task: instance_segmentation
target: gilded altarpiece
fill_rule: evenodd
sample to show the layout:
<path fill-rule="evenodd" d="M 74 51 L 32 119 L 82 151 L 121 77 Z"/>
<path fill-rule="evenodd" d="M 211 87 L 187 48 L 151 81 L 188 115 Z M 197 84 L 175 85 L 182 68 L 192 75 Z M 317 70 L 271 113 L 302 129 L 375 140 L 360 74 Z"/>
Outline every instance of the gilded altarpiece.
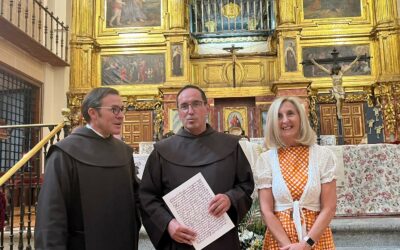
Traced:
<path fill-rule="evenodd" d="M 399 75 L 400 68 L 398 58 L 400 58 L 398 28 L 389 29 L 398 16 L 390 5 L 389 1 L 378 1 L 373 4 L 371 0 L 348 1 L 336 0 L 331 1 L 295 0 L 287 0 L 277 1 L 275 8 L 280 17 L 277 21 L 277 35 L 271 40 L 258 40 L 266 49 L 246 52 L 252 46 L 245 46 L 244 53 L 237 53 L 235 59 L 231 54 L 215 55 L 207 55 L 199 54 L 199 43 L 190 36 L 186 2 L 182 0 L 155 0 L 126 2 L 118 24 L 118 11 L 113 10 L 115 0 L 73 0 L 73 31 L 71 35 L 71 83 L 70 88 L 71 106 L 90 89 L 102 85 L 106 68 L 113 69 L 112 64 L 106 67 L 105 58 L 120 58 L 124 64 L 135 66 L 134 60 L 130 59 L 146 55 L 164 55 L 164 76 L 156 77 L 156 81 L 146 81 L 154 72 L 148 71 L 139 78 L 132 68 L 124 70 L 114 70 L 112 75 L 119 75 L 119 80 L 109 79 L 105 85 L 117 88 L 126 99 L 130 96 L 145 100 L 158 95 L 161 87 L 174 87 L 174 95 L 180 87 L 188 83 L 193 83 L 205 89 L 209 99 L 251 97 L 261 98 L 275 95 L 270 88 L 277 85 L 275 93 L 282 95 L 294 94 L 307 97 L 306 91 L 298 92 L 312 80 L 311 88 L 320 93 L 328 93 L 331 86 L 330 76 L 304 76 L 301 61 L 306 59 L 302 51 L 313 48 L 326 48 L 325 54 L 329 57 L 328 51 L 334 46 L 347 46 L 351 48 L 367 46 L 369 54 L 372 58 L 369 65 L 357 68 L 367 74 L 346 75 L 343 79 L 346 92 L 356 91 L 373 85 L 384 86 L 391 84 L 395 87 L 400 82 Z M 399 104 L 389 105 L 390 101 L 396 102 L 398 94 L 392 90 L 390 99 L 382 89 L 376 92 L 377 99 L 382 100 L 382 113 L 385 120 L 385 136 L 398 138 Z M 157 112 L 153 106 L 153 120 L 157 118 L 166 132 L 169 128 L 169 109 L 177 108 L 173 97 L 171 100 L 163 99 Z M 258 127 L 262 126 L 262 110 L 258 104 L 253 115 Z M 133 15 L 132 8 L 135 3 L 144 3 L 139 9 L 144 13 L 146 18 L 138 13 Z M 233 69 L 235 65 L 236 86 L 233 86 Z M 211 122 L 215 122 L 215 116 L 213 112 Z M 232 40 L 226 39 L 227 45 Z M 337 8 L 334 12 L 331 6 Z"/>

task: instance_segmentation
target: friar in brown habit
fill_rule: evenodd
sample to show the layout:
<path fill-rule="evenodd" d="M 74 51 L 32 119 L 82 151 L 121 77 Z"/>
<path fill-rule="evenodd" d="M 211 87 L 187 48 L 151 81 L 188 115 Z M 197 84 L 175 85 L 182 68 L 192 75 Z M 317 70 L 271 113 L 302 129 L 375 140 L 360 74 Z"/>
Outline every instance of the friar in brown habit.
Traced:
<path fill-rule="evenodd" d="M 179 223 L 168 209 L 162 197 L 196 174 L 200 171 L 216 195 L 209 204 L 209 213 L 216 217 L 222 216 L 226 211 L 235 224 L 234 228 L 203 249 L 207 250 L 240 249 L 237 226 L 249 209 L 252 203 L 251 195 L 254 188 L 253 175 L 248 161 L 238 142 L 240 138 L 235 136 L 216 132 L 206 123 L 209 107 L 204 91 L 196 86 L 189 85 L 182 88 L 177 96 L 178 113 L 183 126 L 178 133 L 157 143 L 146 164 L 139 193 L 142 207 L 141 211 L 143 224 L 152 242 L 156 249 L 194 249 L 192 243 L 196 237 L 196 231 Z"/>
<path fill-rule="evenodd" d="M 35 249 L 41 249 L 108 250 L 112 249 L 125 250 L 137 249 L 140 220 L 138 216 L 138 184 L 132 156 L 132 149 L 120 140 L 116 139 L 113 135 L 120 133 L 123 119 L 123 104 L 117 90 L 110 88 L 95 88 L 85 98 L 82 105 L 82 114 L 89 125 L 77 129 L 69 136 L 50 148 L 47 158 L 43 185 L 39 195 L 35 231 Z"/>

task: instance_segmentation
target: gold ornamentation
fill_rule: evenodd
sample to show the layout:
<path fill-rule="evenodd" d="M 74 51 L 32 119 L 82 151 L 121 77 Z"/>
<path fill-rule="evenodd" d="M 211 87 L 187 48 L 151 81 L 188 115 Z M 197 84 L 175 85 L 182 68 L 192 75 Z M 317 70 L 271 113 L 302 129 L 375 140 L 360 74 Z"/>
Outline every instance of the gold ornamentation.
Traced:
<path fill-rule="evenodd" d="M 249 18 L 248 23 L 248 30 L 255 30 L 257 25 L 257 20 L 254 18 Z"/>
<path fill-rule="evenodd" d="M 386 83 L 378 83 L 377 87 L 374 89 L 375 95 L 381 104 L 384 121 L 385 130 L 388 134 L 387 135 L 388 138 L 393 138 L 396 134 L 396 108 L 394 101 L 396 98 L 396 91 L 398 83 L 384 82 Z"/>
<path fill-rule="evenodd" d="M 367 101 L 368 97 L 367 96 L 365 93 L 347 93 L 345 98 L 345 102 L 349 103 L 358 102 L 363 102 Z"/>
<path fill-rule="evenodd" d="M 135 106 L 135 110 L 153 110 L 155 105 L 154 101 L 138 101 L 140 102 L 136 102 L 134 108 Z"/>
<path fill-rule="evenodd" d="M 239 127 L 244 131 L 245 135 L 248 135 L 248 127 L 247 108 L 245 107 L 225 107 L 223 108 L 223 112 L 224 122 L 223 120 L 224 127 L 224 131 L 228 131 L 233 127 Z"/>
<path fill-rule="evenodd" d="M 381 138 L 380 137 L 381 132 L 382 133 L 383 126 L 381 125 L 376 127 L 375 126 L 375 130 L 377 135 L 377 139 Z"/>
<path fill-rule="evenodd" d="M 163 95 L 161 94 L 156 97 L 154 106 L 155 110 L 154 109 L 155 114 L 154 125 L 154 134 L 155 140 L 159 140 L 162 138 L 163 130 L 163 123 L 164 119 L 163 116 L 163 105 L 162 103 Z"/>
<path fill-rule="evenodd" d="M 312 91 L 311 86 L 310 84 L 307 88 L 307 90 L 309 98 L 309 110 L 311 118 L 311 125 L 315 132 L 318 133 L 319 133 L 318 129 L 319 125 L 319 122 L 317 114 L 317 106 L 318 100 L 317 93 L 316 91 Z"/>
<path fill-rule="evenodd" d="M 372 132 L 372 128 L 375 122 L 375 120 L 373 119 L 371 119 L 367 121 L 368 123 L 369 130 L 369 134 L 373 133 Z"/>
<path fill-rule="evenodd" d="M 136 97 L 134 96 L 128 96 L 126 101 L 125 106 L 127 108 L 134 108 L 135 106 L 136 101 Z"/>
<path fill-rule="evenodd" d="M 68 107 L 70 110 L 70 116 L 69 116 L 71 128 L 72 129 L 78 126 L 85 124 L 85 121 L 81 113 L 81 108 L 82 102 L 86 93 L 68 93 L 67 95 L 67 99 Z"/>
<path fill-rule="evenodd" d="M 374 94 L 374 90 L 375 86 L 373 84 L 372 86 L 366 87 L 364 87 L 364 90 L 367 100 L 368 107 L 374 107 L 376 104 L 376 98 Z"/>
<path fill-rule="evenodd" d="M 373 108 L 373 109 L 375 116 L 375 120 L 378 121 L 379 121 L 380 109 L 377 107 Z"/>
<path fill-rule="evenodd" d="M 205 26 L 208 30 L 208 32 L 215 32 L 216 30 L 216 23 L 214 21 L 210 20 L 210 21 L 205 22 Z"/>
<path fill-rule="evenodd" d="M 318 103 L 326 104 L 329 103 L 335 103 L 335 100 L 333 96 L 331 95 L 319 95 L 318 98 Z"/>
<path fill-rule="evenodd" d="M 223 16 L 228 17 L 226 18 L 232 19 L 238 17 L 241 12 L 240 6 L 234 3 L 230 3 L 223 6 L 223 10 L 222 12 Z"/>

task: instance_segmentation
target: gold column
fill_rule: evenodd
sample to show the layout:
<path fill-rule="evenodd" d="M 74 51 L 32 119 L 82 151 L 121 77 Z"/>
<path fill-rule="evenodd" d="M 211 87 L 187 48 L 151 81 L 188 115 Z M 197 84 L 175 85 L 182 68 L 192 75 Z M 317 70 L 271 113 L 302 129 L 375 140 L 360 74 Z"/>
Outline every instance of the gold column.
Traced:
<path fill-rule="evenodd" d="M 72 4 L 73 16 L 72 20 L 71 49 L 71 59 L 70 82 L 70 91 L 75 93 L 78 92 L 86 92 L 93 87 L 92 65 L 94 46 L 94 28 L 93 18 L 95 7 L 94 0 L 73 0 Z"/>
<path fill-rule="evenodd" d="M 73 0 L 72 5 L 72 33 L 71 37 L 74 41 L 78 36 L 89 37 L 93 37 L 93 16 L 95 8 L 94 4 L 94 0 Z"/>
<path fill-rule="evenodd" d="M 286 24 L 294 24 L 295 22 L 295 1 L 297 0 L 280 0 L 276 2 L 278 2 L 279 18 L 279 25 Z"/>
<path fill-rule="evenodd" d="M 400 56 L 400 43 L 399 39 L 400 37 L 395 30 L 378 30 L 377 35 L 379 46 L 380 62 L 381 74 L 381 78 L 385 79 L 394 75 L 400 75 L 400 64 L 399 60 Z"/>
<path fill-rule="evenodd" d="M 379 1 L 374 1 L 375 5 L 375 13 L 376 25 L 373 30 L 377 42 L 378 52 L 375 61 L 378 65 L 377 69 L 379 69 L 377 82 L 374 91 L 374 93 L 378 100 L 382 110 L 384 123 L 385 141 L 391 142 L 394 141 L 398 141 L 400 136 L 400 80 L 400 64 L 399 60 L 400 56 L 400 27 L 396 23 L 396 18 L 398 18 L 398 14 L 395 7 L 397 5 L 396 0 L 381 0 Z"/>
<path fill-rule="evenodd" d="M 93 76 L 92 71 L 93 49 L 93 45 L 91 41 L 84 41 L 80 40 L 75 42 L 71 41 L 71 60 L 70 81 L 70 85 L 69 90 L 72 92 L 86 92 L 92 88 Z"/>
<path fill-rule="evenodd" d="M 185 27 L 185 22 L 186 14 L 185 16 L 186 11 L 185 6 L 186 8 L 186 1 L 184 0 L 169 0 L 168 2 L 168 6 L 170 19 L 170 23 L 169 28 L 172 29 L 184 29 Z"/>
<path fill-rule="evenodd" d="M 393 21 L 395 17 L 395 11 L 394 6 L 396 6 L 396 0 L 379 0 L 374 2 L 376 6 L 375 9 L 376 10 L 375 15 L 376 21 L 378 25 L 381 25 Z"/>

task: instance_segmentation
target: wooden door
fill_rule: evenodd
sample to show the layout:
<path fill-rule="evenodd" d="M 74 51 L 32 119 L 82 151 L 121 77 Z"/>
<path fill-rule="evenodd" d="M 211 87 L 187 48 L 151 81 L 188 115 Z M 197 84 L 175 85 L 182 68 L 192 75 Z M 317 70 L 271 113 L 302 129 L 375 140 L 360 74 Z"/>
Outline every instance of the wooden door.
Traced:
<path fill-rule="evenodd" d="M 139 142 L 149 141 L 153 141 L 153 126 L 152 111 L 127 111 L 125 115 L 125 119 L 123 127 L 122 135 L 124 139 L 125 143 L 129 145 L 134 148 L 135 152 L 138 152 Z"/>
<path fill-rule="evenodd" d="M 343 117 L 342 121 L 343 125 L 344 143 L 347 144 L 359 144 L 363 137 L 365 132 L 364 119 L 363 103 L 347 103 L 343 105 L 343 109 L 342 113 Z M 334 104 L 320 104 L 321 124 L 321 135 L 337 135 L 336 105 Z"/>

